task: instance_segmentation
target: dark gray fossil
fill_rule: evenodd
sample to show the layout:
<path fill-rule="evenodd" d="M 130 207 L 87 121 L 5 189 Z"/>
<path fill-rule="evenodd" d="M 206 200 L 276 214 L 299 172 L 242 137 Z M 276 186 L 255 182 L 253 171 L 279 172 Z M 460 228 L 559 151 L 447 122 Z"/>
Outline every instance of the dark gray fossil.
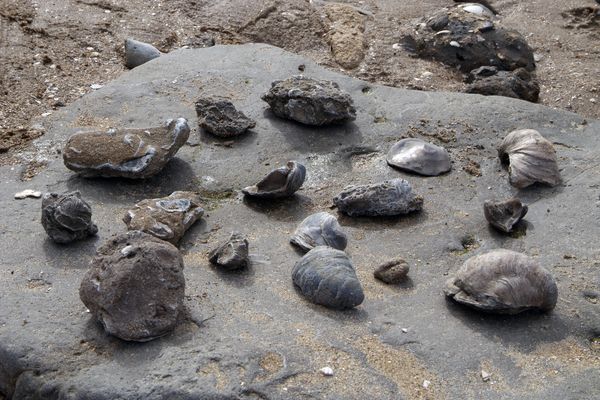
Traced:
<path fill-rule="evenodd" d="M 209 257 L 210 262 L 227 270 L 233 270 L 240 269 L 248 265 L 249 261 L 249 244 L 247 239 L 239 233 L 235 232 L 231 234 L 229 239 L 210 252 Z"/>
<path fill-rule="evenodd" d="M 518 98 L 532 102 L 537 102 L 539 97 L 540 88 L 535 76 L 524 68 L 518 68 L 513 71 L 502 71 L 495 67 L 484 66 L 470 72 L 466 81 L 469 84 L 465 92 L 486 95 L 496 95 L 515 98 Z"/>
<path fill-rule="evenodd" d="M 187 121 L 183 118 L 167 120 L 164 126 L 146 129 L 142 128 L 112 129 L 105 131 L 77 132 L 68 139 L 63 151 L 63 157 L 65 166 L 85 177 L 108 177 L 147 178 L 161 171 L 166 164 L 187 141 L 190 131 Z"/>
<path fill-rule="evenodd" d="M 176 326 L 183 304 L 185 285 L 183 260 L 177 248 L 171 244 L 140 231 L 129 231 L 112 238 L 99 248 L 90 268 L 84 275 L 79 292 L 82 301 L 96 319 L 101 322 L 107 332 L 124 340 L 142 342 L 151 340 L 167 334 Z"/>
<path fill-rule="evenodd" d="M 42 225 L 49 236 L 52 240 L 58 243 L 68 243 L 73 241 L 82 239 L 90 235 L 94 235 L 98 232 L 98 228 L 92 221 L 92 211 L 90 206 L 86 201 L 82 199 L 79 191 L 76 191 L 60 195 L 56 193 L 45 193 L 42 200 Z"/>
<path fill-rule="evenodd" d="M 416 138 L 407 138 L 399 141 L 392 146 L 389 151 L 386 159 L 388 164 L 395 167 L 427 176 L 435 176 L 446 172 L 451 169 L 450 157 L 445 148 L 432 144 Z"/>
<path fill-rule="evenodd" d="M 501 161 L 504 165 L 508 165 L 508 169 L 510 177 L 509 180 L 512 185 L 518 188 L 524 188 L 535 183 L 543 183 L 551 186 L 555 186 L 561 183 L 560 173 L 558 167 L 556 153 L 551 142 L 544 138 L 538 131 L 531 129 L 522 129 L 513 131 L 507 135 L 498 148 L 498 153 Z"/>
<path fill-rule="evenodd" d="M 304 296 L 314 303 L 335 309 L 347 309 L 360 305 L 364 299 L 364 294 L 351 261 L 345 252 L 325 246 L 318 246 L 308 252 L 295 265 L 292 272 L 293 282 L 300 290 Z"/>
<path fill-rule="evenodd" d="M 142 42 L 131 39 L 125 39 L 125 59 L 127 68 L 131 69 L 143 64 L 155 58 L 159 57 L 162 53 L 157 49 L 153 46 L 147 43 Z"/>
<path fill-rule="evenodd" d="M 151 234 L 160 239 L 168 241 L 176 245 L 183 236 L 186 231 L 203 215 L 204 211 L 200 204 L 200 199 L 198 194 L 192 192 L 176 191 L 167 197 L 152 199 L 146 199 L 139 202 L 131 209 L 127 212 L 123 219 L 129 230 L 139 230 Z"/>
<path fill-rule="evenodd" d="M 332 215 L 326 212 L 320 212 L 309 216 L 302 221 L 290 239 L 290 242 L 305 251 L 308 251 L 318 246 L 328 246 L 340 250 L 344 250 L 347 245 L 347 236 L 343 231 L 336 218 Z"/>
<path fill-rule="evenodd" d="M 421 210 L 423 203 L 423 198 L 414 193 L 409 182 L 399 178 L 376 184 L 356 186 L 354 185 L 347 186 L 344 190 L 333 199 L 335 206 L 342 212 L 351 216 L 393 216 Z"/>
<path fill-rule="evenodd" d="M 383 264 L 376 268 L 374 272 L 374 277 L 386 283 L 391 284 L 396 284 L 401 282 L 406 279 L 408 273 L 410 269 L 408 263 L 404 260 L 399 258 L 387 262 Z"/>
<path fill-rule="evenodd" d="M 511 232 L 514 226 L 525 216 L 528 211 L 528 206 L 524 204 L 517 198 L 513 198 L 505 201 L 495 202 L 490 200 L 486 200 L 483 205 L 485 218 L 491 225 L 500 230 L 507 233 Z"/>
<path fill-rule="evenodd" d="M 278 168 L 272 171 L 264 178 L 256 184 L 242 189 L 242 192 L 246 195 L 257 198 L 279 198 L 291 196 L 300 188 L 304 182 L 306 174 L 305 166 L 295 161 L 289 161 L 286 166 Z"/>
<path fill-rule="evenodd" d="M 199 119 L 199 124 L 201 128 L 214 135 L 225 138 L 237 136 L 256 126 L 256 122 L 248 117 L 243 113 L 237 110 L 230 101 L 224 99 L 202 98 L 195 103 L 196 112 Z"/>
<path fill-rule="evenodd" d="M 355 120 L 356 114 L 352 99 L 349 94 L 341 90 L 337 83 L 324 80 L 317 80 L 301 76 L 294 76 L 285 80 L 274 81 L 270 90 L 261 97 L 269 104 L 274 114 L 280 117 L 290 119 L 308 125 L 318 126 Z"/>
<path fill-rule="evenodd" d="M 507 250 L 501 249 L 472 257 L 466 261 L 453 278 L 449 279 L 444 290 L 445 294 L 460 303 L 483 311 L 506 314 L 515 314 L 527 310 L 550 311 L 556 306 L 558 291 L 555 280 L 550 273 L 531 258 L 523 254 Z"/>

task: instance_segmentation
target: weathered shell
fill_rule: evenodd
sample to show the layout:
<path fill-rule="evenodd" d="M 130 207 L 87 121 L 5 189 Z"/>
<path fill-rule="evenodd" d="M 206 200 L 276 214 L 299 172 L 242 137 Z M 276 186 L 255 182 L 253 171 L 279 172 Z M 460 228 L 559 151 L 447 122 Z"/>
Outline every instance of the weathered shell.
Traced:
<path fill-rule="evenodd" d="M 248 117 L 242 112 L 237 110 L 233 104 L 229 101 L 224 99 L 202 98 L 195 103 L 195 107 L 199 120 L 199 124 L 203 129 L 212 134 L 221 137 L 232 137 L 240 135 L 244 133 L 248 130 L 256 126 L 256 122 Z"/>
<path fill-rule="evenodd" d="M 534 260 L 526 255 L 512 251 L 500 249 L 468 259 L 459 270 L 455 276 L 446 282 L 445 294 L 458 302 L 483 311 L 507 314 L 515 314 L 530 309 L 542 311 L 552 310 L 556 305 L 558 294 L 556 283 L 551 274 Z"/>
<path fill-rule="evenodd" d="M 335 309 L 347 309 L 360 305 L 364 299 L 364 294 L 351 261 L 343 251 L 324 246 L 318 246 L 311 250 L 300 259 L 295 265 L 292 272 L 293 283 L 299 287 L 304 296 L 314 303 Z"/>
<path fill-rule="evenodd" d="M 305 251 L 308 251 L 318 246 L 328 246 L 340 250 L 344 250 L 347 245 L 347 236 L 343 231 L 336 218 L 332 215 L 326 212 L 320 212 L 309 216 L 302 221 L 290 239 L 291 243 L 299 247 Z"/>
<path fill-rule="evenodd" d="M 509 133 L 498 148 L 498 154 L 503 164 L 508 164 L 508 168 L 510 177 L 509 180 L 512 185 L 518 188 L 524 188 L 537 182 L 555 186 L 561 183 L 561 179 L 557 163 L 557 159 L 555 151 L 551 142 L 544 138 L 538 131 L 531 129 L 521 129 Z"/>
<path fill-rule="evenodd" d="M 513 198 L 505 201 L 497 202 L 486 200 L 483 205 L 485 218 L 491 225 L 500 230 L 506 232 L 511 232 L 512 228 L 525 216 L 528 211 L 528 206 L 524 204 L 517 198 Z"/>
<path fill-rule="evenodd" d="M 451 170 L 450 156 L 445 148 L 432 144 L 416 138 L 407 138 L 399 141 L 392 146 L 389 151 L 386 159 L 388 164 L 395 167 L 427 176 L 436 176 Z"/>
<path fill-rule="evenodd" d="M 405 260 L 401 259 L 394 259 L 383 264 L 376 268 L 374 272 L 374 277 L 386 283 L 390 284 L 394 284 L 399 283 L 406 279 L 408 273 L 410 268 L 408 264 Z"/>
<path fill-rule="evenodd" d="M 348 186 L 332 200 L 341 212 L 351 216 L 391 216 L 405 214 L 422 209 L 423 202 L 423 198 L 413 193 L 412 188 L 409 182 L 403 179 L 398 178 L 377 184 L 365 185 L 358 186 L 352 185 Z"/>
<path fill-rule="evenodd" d="M 98 231 L 98 227 L 91 221 L 92 213 L 90 205 L 82 199 L 79 190 L 61 195 L 54 193 L 45 193 L 42 200 L 42 217 L 41 221 L 44 228 L 47 233 L 52 240 L 58 243 L 68 243 L 73 241 L 82 239 L 90 235 L 95 235 Z"/>
<path fill-rule="evenodd" d="M 496 15 L 490 9 L 483 5 L 478 3 L 468 3 L 459 6 L 466 12 L 468 12 L 476 15 L 483 16 L 488 18 L 492 18 Z"/>
<path fill-rule="evenodd" d="M 304 165 L 294 161 L 289 161 L 286 166 L 278 168 L 270 172 L 268 175 L 255 185 L 246 187 L 241 191 L 246 195 L 258 198 L 277 198 L 288 197 L 292 195 L 301 187 L 305 180 L 306 172 Z"/>
<path fill-rule="evenodd" d="M 234 270 L 243 268 L 248 264 L 249 260 L 248 261 L 249 244 L 247 239 L 239 233 L 233 232 L 228 240 L 210 252 L 209 257 L 210 262 L 228 270 Z"/>

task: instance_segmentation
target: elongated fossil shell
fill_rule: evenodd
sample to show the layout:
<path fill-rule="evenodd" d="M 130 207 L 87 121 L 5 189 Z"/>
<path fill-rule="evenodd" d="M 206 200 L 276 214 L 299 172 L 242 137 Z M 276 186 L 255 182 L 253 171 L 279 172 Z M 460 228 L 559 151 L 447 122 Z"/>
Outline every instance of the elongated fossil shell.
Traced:
<path fill-rule="evenodd" d="M 288 197 L 292 195 L 301 187 L 305 180 L 306 172 L 304 165 L 294 161 L 289 161 L 286 166 L 278 168 L 270 172 L 268 175 L 255 185 L 246 187 L 241 191 L 246 195 L 258 198 L 277 198 Z"/>
<path fill-rule="evenodd" d="M 473 257 L 466 261 L 453 278 L 448 280 L 444 291 L 446 295 L 463 304 L 483 311 L 506 314 L 516 314 L 529 309 L 544 311 L 550 311 L 556 306 L 558 291 L 555 280 L 550 273 L 531 258 L 518 252 L 501 249 Z"/>
<path fill-rule="evenodd" d="M 416 138 L 407 138 L 399 141 L 392 146 L 389 151 L 386 159 L 388 164 L 395 167 L 427 176 L 435 176 L 446 172 L 451 169 L 450 157 L 445 148 L 432 144 Z"/>
<path fill-rule="evenodd" d="M 376 184 L 356 186 L 352 185 L 348 186 L 332 200 L 341 212 L 351 216 L 391 216 L 405 214 L 422 209 L 423 202 L 423 198 L 413 193 L 412 188 L 409 182 L 399 178 Z"/>
<path fill-rule="evenodd" d="M 324 246 L 318 246 L 311 250 L 296 263 L 292 272 L 293 282 L 311 302 L 335 309 L 346 309 L 360 305 L 364 299 L 364 294 L 351 261 L 343 251 Z"/>
<path fill-rule="evenodd" d="M 538 132 L 532 129 L 521 129 L 509 133 L 498 148 L 498 154 L 503 164 L 508 164 L 508 168 L 510 177 L 509 180 L 512 185 L 518 188 L 524 188 L 535 183 L 543 183 L 551 186 L 555 186 L 561 183 L 561 179 L 557 163 L 557 159 L 555 151 L 551 142 L 546 139 Z"/>
<path fill-rule="evenodd" d="M 494 227 L 504 232 L 511 232 L 515 224 L 517 224 L 526 214 L 528 210 L 528 206 L 524 204 L 517 198 L 513 198 L 505 201 L 497 202 L 486 200 L 483 205 L 485 218 Z"/>
<path fill-rule="evenodd" d="M 45 193 L 42 200 L 42 217 L 41 221 L 44 228 L 47 233 L 52 240 L 58 243 L 68 243 L 76 240 L 80 240 L 90 235 L 94 235 L 98 232 L 98 228 L 92 221 L 92 211 L 90 206 L 81 196 L 79 190 L 61 195 L 54 193 Z"/>
<path fill-rule="evenodd" d="M 326 212 L 320 212 L 309 216 L 302 221 L 290 239 L 291 243 L 306 251 L 310 250 L 317 246 L 328 246 L 340 250 L 344 250 L 347 245 L 347 236 L 343 231 L 336 218 L 332 215 Z"/>

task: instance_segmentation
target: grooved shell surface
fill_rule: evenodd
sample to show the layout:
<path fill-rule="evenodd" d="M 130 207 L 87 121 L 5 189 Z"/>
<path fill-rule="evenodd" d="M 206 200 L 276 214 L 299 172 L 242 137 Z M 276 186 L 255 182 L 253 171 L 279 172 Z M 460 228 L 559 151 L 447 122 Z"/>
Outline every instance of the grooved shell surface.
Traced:
<path fill-rule="evenodd" d="M 551 274 L 534 260 L 526 255 L 512 251 L 500 249 L 472 257 L 466 261 L 453 278 L 448 279 L 444 293 L 458 302 L 483 311 L 507 314 L 514 314 L 531 309 L 542 311 L 552 310 L 556 305 L 558 294 L 556 283 Z"/>
<path fill-rule="evenodd" d="M 435 176 L 446 172 L 451 169 L 450 157 L 445 148 L 414 138 L 407 138 L 399 141 L 392 146 L 389 151 L 386 159 L 388 164 L 395 167 L 427 176 Z"/>
<path fill-rule="evenodd" d="M 335 217 L 327 212 L 320 212 L 309 216 L 302 221 L 290 239 L 290 242 L 307 252 L 317 246 L 328 246 L 340 250 L 344 250 L 347 245 L 347 237 Z"/>
<path fill-rule="evenodd" d="M 304 182 L 306 174 L 306 169 L 303 165 L 294 161 L 289 161 L 286 166 L 278 168 L 270 172 L 268 175 L 255 185 L 246 187 L 241 191 L 246 195 L 258 198 L 277 198 L 288 197 L 294 194 L 301 187 Z"/>
<path fill-rule="evenodd" d="M 68 243 L 73 241 L 82 239 L 90 235 L 94 235 L 98 232 L 98 228 L 92 221 L 92 211 L 90 206 L 86 201 L 81 198 L 80 192 L 76 191 L 60 195 L 56 193 L 45 193 L 42 200 L 42 225 L 50 238 L 57 243 Z"/>
<path fill-rule="evenodd" d="M 301 291 L 304 296 L 312 302 L 334 309 L 347 309 L 360 305 L 364 299 L 363 291 L 352 264 L 345 252 L 324 246 L 318 246 L 311 250 L 296 263 L 292 272 L 293 282 Z"/>

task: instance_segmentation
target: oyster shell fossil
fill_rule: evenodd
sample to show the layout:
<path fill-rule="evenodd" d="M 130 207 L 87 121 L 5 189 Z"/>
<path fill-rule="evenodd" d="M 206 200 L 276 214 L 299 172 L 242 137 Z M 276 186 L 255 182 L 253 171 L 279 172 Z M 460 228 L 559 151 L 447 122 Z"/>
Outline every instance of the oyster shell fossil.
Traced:
<path fill-rule="evenodd" d="M 522 129 L 513 131 L 507 135 L 498 148 L 498 153 L 502 163 L 508 165 L 508 169 L 510 177 L 509 180 L 512 185 L 520 189 L 531 185 L 535 183 L 543 183 L 551 186 L 555 186 L 561 183 L 561 179 L 557 163 L 557 159 L 555 151 L 551 142 L 544 138 L 538 131 L 531 129 Z"/>
<path fill-rule="evenodd" d="M 529 309 L 544 311 L 552 310 L 556 305 L 558 294 L 556 283 L 551 274 L 534 260 L 526 255 L 512 251 L 501 249 L 472 257 L 466 261 L 453 278 L 449 279 L 444 290 L 445 294 L 460 303 L 487 312 L 510 314 L 516 314 Z"/>
<path fill-rule="evenodd" d="M 445 148 L 432 144 L 416 138 L 407 138 L 399 141 L 392 146 L 388 152 L 386 159 L 387 163 L 392 166 L 427 176 L 435 176 L 449 171 L 451 168 L 450 156 Z"/>
<path fill-rule="evenodd" d="M 364 294 L 351 261 L 345 252 L 325 246 L 318 246 L 311 250 L 300 259 L 295 265 L 292 272 L 292 278 L 294 283 L 311 302 L 335 309 L 347 309 L 360 305 L 364 299 Z"/>
<path fill-rule="evenodd" d="M 237 232 L 233 232 L 228 240 L 217 247 L 210 252 L 209 257 L 210 262 L 227 270 L 234 270 L 244 268 L 249 262 L 248 256 L 249 250 L 249 244 L 247 239 L 241 234 Z"/>
<path fill-rule="evenodd" d="M 290 239 L 291 243 L 299 247 L 305 251 L 309 251 L 315 247 L 320 246 L 328 246 L 340 250 L 344 250 L 347 245 L 347 237 L 335 217 L 327 212 L 320 212 L 311 215 L 304 219 L 298 227 Z"/>
<path fill-rule="evenodd" d="M 422 210 L 423 198 L 414 193 L 409 182 L 403 179 L 398 178 L 376 184 L 355 186 L 353 185 L 348 186 L 332 200 L 341 212 L 351 216 L 392 216 L 409 213 L 415 211 Z"/>
<path fill-rule="evenodd" d="M 507 233 L 511 232 L 514 226 L 525 216 L 528 211 L 528 206 L 524 204 L 517 198 L 513 198 L 505 201 L 495 202 L 490 200 L 486 200 L 483 206 L 485 218 L 491 225 L 500 230 Z"/>
<path fill-rule="evenodd" d="M 292 195 L 301 187 L 304 182 L 306 174 L 306 169 L 303 165 L 295 161 L 289 161 L 286 166 L 278 168 L 270 172 L 268 175 L 255 185 L 246 187 L 241 191 L 246 195 L 258 198 L 277 198 L 288 197 Z"/>
<path fill-rule="evenodd" d="M 76 240 L 80 240 L 90 235 L 95 235 L 98 231 L 98 227 L 91 221 L 92 213 L 90 205 L 82 199 L 79 191 L 75 191 L 60 195 L 56 193 L 45 193 L 42 199 L 42 225 L 49 236 L 52 240 L 58 243 L 68 243 Z"/>

